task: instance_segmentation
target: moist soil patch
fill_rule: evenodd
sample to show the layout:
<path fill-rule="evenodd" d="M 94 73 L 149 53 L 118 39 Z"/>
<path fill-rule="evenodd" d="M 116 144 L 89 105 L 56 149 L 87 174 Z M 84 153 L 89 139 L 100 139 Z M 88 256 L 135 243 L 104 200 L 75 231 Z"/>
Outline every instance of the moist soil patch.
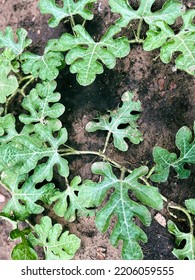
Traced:
<path fill-rule="evenodd" d="M 85 132 L 85 125 L 95 117 L 117 107 L 122 94 L 128 90 L 133 91 L 141 102 L 143 111 L 139 123 L 139 127 L 144 136 L 144 141 L 138 145 L 129 144 L 128 152 L 123 153 L 116 150 L 110 142 L 106 153 L 116 161 L 122 164 L 130 164 L 132 169 L 146 164 L 150 169 L 153 165 L 152 152 L 154 146 L 158 145 L 176 153 L 175 143 L 175 135 L 181 126 L 186 125 L 192 129 L 195 116 L 195 79 L 186 73 L 175 69 L 174 63 L 163 64 L 158 57 L 159 51 L 145 52 L 140 45 L 134 44 L 129 55 L 123 59 L 118 59 L 116 67 L 112 70 L 105 69 L 104 73 L 98 76 L 92 85 L 85 87 L 80 86 L 77 82 L 74 75 L 70 74 L 67 67 L 62 71 L 57 79 L 58 89 L 62 96 L 61 102 L 65 105 L 66 111 L 60 119 L 68 131 L 69 139 L 68 145 L 80 150 L 97 150 L 102 149 L 106 136 L 104 132 L 89 133 Z M 38 54 L 42 53 L 46 42 L 51 38 L 57 38 L 64 32 L 70 30 L 62 24 L 52 30 L 47 24 L 48 16 L 41 15 L 37 7 L 37 1 L 31 0 L 0 0 L 0 30 L 4 30 L 6 26 L 10 26 L 15 30 L 20 27 L 25 28 L 33 42 L 30 50 Z M 73 259 L 96 259 L 103 260 L 120 259 L 120 243 L 118 248 L 113 248 L 108 240 L 115 222 L 113 219 L 109 230 L 104 234 L 100 233 L 96 228 L 93 217 L 79 218 L 73 223 L 68 223 L 54 214 L 52 210 L 47 209 L 48 214 L 53 218 L 54 222 L 59 222 L 67 229 L 81 238 L 81 247 Z M 141 244 L 145 259 L 158 260 L 176 259 L 172 253 L 174 245 L 174 237 L 167 231 L 166 222 L 170 217 L 165 205 L 159 215 L 165 219 L 165 226 L 157 219 L 159 212 L 152 210 L 151 212 L 153 219 L 151 226 L 143 228 L 148 237 L 148 244 Z M 162 194 L 170 201 L 183 205 L 184 199 L 195 198 L 195 178 L 194 174 L 195 168 L 192 167 L 192 176 L 186 180 L 178 180 L 173 172 L 166 183 L 156 184 Z M 111 25 L 117 17 L 111 13 L 107 1 L 103 0 L 95 4 L 94 8 L 95 14 L 94 19 L 86 24 L 86 28 L 96 41 L 104 34 L 107 27 Z M 78 174 L 84 179 L 95 179 L 90 170 L 91 166 L 95 159 L 92 155 L 69 158 L 71 178 Z M 7 222 L 0 220 L 0 259 L 10 259 L 10 253 L 14 243 L 9 238 L 10 226 Z M 16 98 L 10 110 L 17 116 L 21 111 L 21 98 Z M 6 200 L 0 203 L 0 211 L 9 198 L 9 194 L 0 186 L 0 192 Z M 57 176 L 54 180 L 55 185 L 64 189 L 63 178 Z M 189 9 L 195 7 L 194 1 L 183 1 Z M 164 2 L 159 0 L 155 4 L 154 9 L 161 7 Z M 188 231 L 188 225 L 184 222 L 180 225 L 184 231 Z M 32 218 L 32 222 L 39 222 L 41 215 Z M 131 1 L 136 9 L 139 1 Z M 129 37 L 129 29 L 122 32 Z M 144 26 L 142 30 L 143 34 L 147 26 Z"/>

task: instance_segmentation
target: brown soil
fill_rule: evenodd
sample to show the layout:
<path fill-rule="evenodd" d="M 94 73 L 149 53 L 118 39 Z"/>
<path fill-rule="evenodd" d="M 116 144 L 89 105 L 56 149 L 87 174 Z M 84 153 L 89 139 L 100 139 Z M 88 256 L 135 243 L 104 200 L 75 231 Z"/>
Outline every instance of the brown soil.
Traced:
<path fill-rule="evenodd" d="M 95 82 L 87 87 L 81 87 L 76 81 L 74 76 L 68 72 L 67 68 L 61 72 L 58 78 L 58 90 L 62 95 L 62 101 L 67 109 L 61 120 L 68 130 L 70 145 L 81 150 L 97 150 L 102 148 L 105 140 L 105 134 L 101 132 L 90 134 L 85 131 L 85 124 L 99 114 L 115 108 L 120 101 L 121 96 L 127 89 L 135 92 L 141 101 L 143 110 L 139 124 L 145 140 L 137 146 L 129 143 L 129 151 L 124 154 L 115 150 L 110 142 L 107 152 L 110 157 L 121 163 L 131 163 L 133 168 L 142 165 L 153 166 L 152 151 L 154 146 L 158 145 L 176 153 L 175 142 L 175 134 L 181 126 L 187 125 L 192 128 L 195 115 L 195 87 L 194 78 L 183 72 L 174 70 L 174 63 L 164 64 L 157 58 L 159 51 L 144 52 L 141 46 L 133 45 L 130 54 L 125 58 L 117 61 L 116 67 L 112 70 L 105 69 L 104 74 L 98 76 Z M 30 37 L 33 41 L 33 52 L 41 53 L 48 39 L 59 37 L 62 32 L 67 31 L 61 23 L 56 29 L 49 28 L 47 24 L 48 17 L 41 15 L 37 7 L 37 0 L 11 0 L 0 0 L 0 31 L 9 25 L 14 28 L 23 27 L 27 29 Z M 95 227 L 94 218 L 78 218 L 76 222 L 69 224 L 57 217 L 51 212 L 54 220 L 61 223 L 73 233 L 80 237 L 82 244 L 74 259 L 120 259 L 120 248 L 113 248 L 109 242 L 109 237 L 114 221 L 107 233 L 101 234 Z M 142 246 L 145 259 L 175 259 L 171 252 L 174 245 L 174 239 L 160 223 L 154 219 L 151 226 L 144 229 L 148 236 L 148 243 Z M 195 197 L 195 181 L 194 170 L 192 166 L 192 176 L 187 180 L 177 180 L 173 174 L 166 183 L 158 185 L 161 193 L 171 201 L 182 204 L 185 199 Z M 108 26 L 117 18 L 111 14 L 106 0 L 100 0 L 95 6 L 95 18 L 92 22 L 87 23 L 86 27 L 90 34 L 98 39 L 105 31 Z M 90 169 L 94 157 L 70 158 L 71 177 L 79 175 L 83 178 L 93 178 Z M 10 225 L 4 221 L 0 220 L 0 259 L 10 259 L 10 251 L 14 243 L 9 240 Z M 6 197 L 6 201 L 0 204 L 0 211 L 10 196 L 0 186 L 0 193 Z M 160 213 L 165 217 L 166 221 L 170 218 L 165 208 Z M 194 1 L 183 1 L 191 8 L 195 6 Z M 56 177 L 55 181 L 58 186 L 61 182 L 61 178 Z M 155 4 L 159 7 L 164 1 L 159 0 Z M 124 29 L 123 33 L 129 36 L 129 31 Z M 153 218 L 157 211 L 151 211 Z M 136 5 L 137 1 L 132 1 Z"/>

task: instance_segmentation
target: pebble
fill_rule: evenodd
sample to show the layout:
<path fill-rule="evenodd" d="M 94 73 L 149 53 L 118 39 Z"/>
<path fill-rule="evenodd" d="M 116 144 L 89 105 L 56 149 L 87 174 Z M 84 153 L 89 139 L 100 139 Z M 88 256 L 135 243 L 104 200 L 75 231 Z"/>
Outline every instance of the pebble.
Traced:
<path fill-rule="evenodd" d="M 157 213 L 154 218 L 161 226 L 166 227 L 166 220 L 164 216 L 163 216 L 159 213 Z"/>
<path fill-rule="evenodd" d="M 0 193 L 0 203 L 6 202 L 4 201 L 6 200 L 5 196 Z"/>

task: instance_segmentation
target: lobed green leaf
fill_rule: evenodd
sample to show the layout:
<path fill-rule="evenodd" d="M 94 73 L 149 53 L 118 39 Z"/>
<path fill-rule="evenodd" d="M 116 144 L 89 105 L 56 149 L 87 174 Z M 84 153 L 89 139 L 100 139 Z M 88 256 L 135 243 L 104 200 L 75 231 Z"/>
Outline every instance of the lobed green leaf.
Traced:
<path fill-rule="evenodd" d="M 6 27 L 4 34 L 1 30 L 0 33 L 0 48 L 7 48 L 13 51 L 14 54 L 19 55 L 23 52 L 25 48 L 31 44 L 32 40 L 30 39 L 26 39 L 27 35 L 27 31 L 23 28 L 20 28 L 16 30 L 17 40 L 15 43 L 14 37 L 14 33 L 11 27 Z"/>
<path fill-rule="evenodd" d="M 195 164 L 195 139 L 193 139 L 191 130 L 187 127 L 184 126 L 177 132 L 176 137 L 176 145 L 179 150 L 180 150 L 180 154 L 179 158 L 175 153 L 171 153 L 164 149 L 160 147 L 155 147 L 153 150 L 153 155 L 155 163 L 156 163 L 155 168 L 155 172 L 151 177 L 151 179 L 155 182 L 165 182 L 168 178 L 170 171 L 170 167 L 174 168 L 177 173 L 178 178 L 183 179 L 185 179 L 189 177 L 191 173 L 189 169 L 186 169 L 185 165 L 188 164 Z M 195 122 L 194 124 L 194 133 L 195 131 Z"/>
<path fill-rule="evenodd" d="M 18 134 L 15 128 L 15 119 L 13 115 L 11 114 L 7 114 L 3 117 L 0 117 L 0 144 L 8 142 L 15 136 L 18 135 Z"/>
<path fill-rule="evenodd" d="M 18 61 L 15 59 L 17 58 L 16 54 L 14 54 L 12 50 L 7 48 L 2 52 L 0 54 L 0 66 L 3 65 L 6 67 L 7 67 L 14 72 L 18 72 L 20 70 L 18 69 L 20 65 Z"/>
<path fill-rule="evenodd" d="M 132 92 L 125 92 L 122 96 L 122 102 L 123 102 L 122 106 L 113 111 L 111 111 L 107 114 L 98 118 L 98 121 L 94 122 L 89 122 L 86 126 L 86 130 L 89 132 L 93 132 L 99 130 L 104 130 L 108 131 L 112 134 L 114 141 L 114 146 L 122 151 L 127 151 L 128 145 L 124 139 L 128 139 L 135 144 L 139 144 L 143 140 L 142 133 L 137 129 L 137 125 L 136 121 L 138 120 L 140 114 L 137 112 L 141 112 L 141 105 L 140 101 L 135 101 L 134 96 Z M 120 125 L 127 125 L 126 128 L 120 128 Z M 132 112 L 136 112 L 136 114 L 132 114 Z"/>
<path fill-rule="evenodd" d="M 185 200 L 185 204 L 187 208 L 188 211 L 194 215 L 195 215 L 195 199 L 194 198 L 190 198 L 192 199 Z"/>
<path fill-rule="evenodd" d="M 80 196 L 80 192 L 82 192 L 81 178 L 77 175 L 70 183 L 70 184 L 65 191 L 56 193 L 50 200 L 55 201 L 55 205 L 53 207 L 54 211 L 58 216 L 63 217 L 67 221 L 72 222 L 76 219 L 77 218 L 75 217 L 92 215 L 95 212 L 92 210 L 88 210 L 87 207 L 88 203 L 85 198 Z"/>
<path fill-rule="evenodd" d="M 58 118 L 63 114 L 65 109 L 63 105 L 59 103 L 56 102 L 59 101 L 61 96 L 58 92 L 53 92 L 56 88 L 57 84 L 54 80 L 50 82 L 43 82 L 43 84 L 38 83 L 35 88 L 32 89 L 27 97 L 23 100 L 22 105 L 22 106 L 25 110 L 29 111 L 29 114 L 21 114 L 19 117 L 20 121 L 26 124 L 35 123 L 40 123 L 44 124 L 48 122 L 49 120 Z M 51 103 L 55 103 L 52 106 Z"/>
<path fill-rule="evenodd" d="M 154 24 L 147 33 L 147 37 L 144 43 L 144 48 L 147 52 L 157 48 L 161 48 L 160 51 L 160 56 L 161 60 L 165 63 L 169 63 L 176 52 L 177 56 L 175 60 L 176 67 L 181 70 L 185 70 L 188 74 L 195 75 L 195 26 L 193 22 L 195 15 L 195 10 L 188 10 L 182 17 L 183 21 L 183 25 L 181 28 L 179 33 L 175 34 L 173 30 L 164 22 L 158 21 L 154 23 Z"/>
<path fill-rule="evenodd" d="M 22 133 L 15 137 L 8 143 L 6 143 L 0 146 L 0 170 L 6 172 L 10 169 L 19 174 L 24 174 L 28 173 L 32 170 L 34 170 L 33 179 L 34 183 L 42 182 L 45 178 L 47 181 L 51 181 L 53 177 L 53 171 L 54 165 L 57 165 L 59 174 L 63 176 L 67 177 L 69 173 L 68 163 L 66 159 L 62 158 L 58 152 L 59 146 L 63 144 L 67 141 L 67 132 L 65 128 L 61 128 L 61 123 L 55 120 L 45 124 L 38 124 L 33 127 L 34 133 L 30 135 L 27 133 L 22 132 Z M 39 164 L 38 163 L 42 158 L 47 158 L 47 161 Z M 52 136 L 55 131 L 56 137 Z"/>
<path fill-rule="evenodd" d="M 63 54 L 59 52 L 47 52 L 40 56 L 29 52 L 25 52 L 19 57 L 22 61 L 22 69 L 25 74 L 32 74 L 35 78 L 39 77 L 41 79 L 45 81 L 46 80 L 50 81 L 55 79 L 58 76 L 59 72 L 59 67 L 63 64 L 64 58 Z"/>
<path fill-rule="evenodd" d="M 114 25 L 109 28 L 106 33 L 99 42 L 95 42 L 89 34 L 82 25 L 76 25 L 73 29 L 76 34 L 76 36 L 71 35 L 67 33 L 63 34 L 60 39 L 54 39 L 49 41 L 46 47 L 46 51 L 69 51 L 66 55 L 65 60 L 66 64 L 70 65 L 70 73 L 77 73 L 77 80 L 81 85 L 86 86 L 92 83 L 95 79 L 97 74 L 103 73 L 103 68 L 102 64 L 104 64 L 110 69 L 114 68 L 116 62 L 116 58 L 120 58 L 124 57 L 129 54 L 130 48 L 129 43 L 127 37 L 120 37 L 115 39 L 112 37 L 121 31 L 121 28 Z"/>
<path fill-rule="evenodd" d="M 13 260 L 37 260 L 38 257 L 32 246 L 28 240 L 28 235 L 31 231 L 31 229 L 27 228 L 23 229 L 25 230 L 19 230 L 18 228 L 10 232 L 10 237 L 12 240 L 15 239 L 21 238 L 22 240 L 22 242 L 18 244 L 13 248 L 11 256 Z"/>
<path fill-rule="evenodd" d="M 110 237 L 113 246 L 117 246 L 120 239 L 123 241 L 122 250 L 122 255 L 123 259 L 141 259 L 143 256 L 139 241 L 147 242 L 147 236 L 140 227 L 135 224 L 134 219 L 135 217 L 139 218 L 144 225 L 149 226 L 151 221 L 151 215 L 145 205 L 149 206 L 156 209 L 161 209 L 163 204 L 162 199 L 156 187 L 141 184 L 139 181 L 140 177 L 146 175 L 148 171 L 148 167 L 141 167 L 134 170 L 131 174 L 124 178 L 119 179 L 115 176 L 109 163 L 97 162 L 92 165 L 92 173 L 103 176 L 103 180 L 99 183 L 95 183 L 89 180 L 85 181 L 80 192 L 81 202 L 85 197 L 85 204 L 87 208 L 100 206 L 106 197 L 108 191 L 113 188 L 114 189 L 108 201 L 105 206 L 96 213 L 96 226 L 100 231 L 105 232 L 108 228 L 111 222 L 112 217 L 117 217 L 116 223 Z M 130 190 L 138 200 L 139 202 L 132 200 L 129 195 Z"/>
<path fill-rule="evenodd" d="M 14 172 L 10 172 L 4 176 L 2 181 L 6 184 L 11 194 L 11 198 L 4 207 L 2 211 L 4 215 L 13 219 L 23 221 L 32 214 L 38 214 L 43 212 L 44 208 L 37 203 L 37 201 L 44 201 L 45 195 L 50 193 L 52 197 L 54 194 L 54 184 L 46 184 L 40 188 L 36 188 L 35 184 L 33 181 L 32 177 L 27 178 L 27 176 L 23 175 L 17 176 L 19 175 L 12 173 Z"/>
<path fill-rule="evenodd" d="M 159 10 L 154 12 L 152 11 L 152 7 L 155 2 L 155 0 L 139 0 L 140 4 L 138 9 L 134 10 L 127 0 L 109 0 L 109 4 L 111 8 L 112 12 L 119 14 L 120 14 L 121 17 L 117 20 L 116 24 L 117 24 L 122 27 L 126 27 L 132 20 L 139 19 L 143 19 L 147 24 L 151 25 L 156 21 L 160 20 L 165 22 L 170 25 L 174 23 L 177 17 L 181 16 L 185 10 L 185 6 L 179 1 L 175 0 L 168 0 L 164 3 L 163 7 Z"/>
<path fill-rule="evenodd" d="M 178 228 L 175 223 L 170 220 L 168 222 L 168 228 L 169 232 L 175 235 L 176 241 L 175 239 L 176 245 L 177 247 L 181 245 L 183 241 L 184 243 L 185 244 L 182 249 L 177 249 L 175 247 L 172 253 L 180 260 L 183 260 L 187 258 L 187 259 L 191 260 L 195 260 L 195 238 L 192 233 L 187 233 L 181 232 Z"/>
<path fill-rule="evenodd" d="M 0 103 L 5 103 L 6 101 L 6 97 L 12 94 L 16 91 L 18 87 L 18 83 L 17 79 L 14 75 L 10 75 L 11 68 L 8 66 L 1 65 L 0 68 Z"/>
<path fill-rule="evenodd" d="M 46 217 L 41 218 L 40 224 L 35 225 L 34 232 L 29 234 L 29 239 L 30 243 L 34 246 L 41 246 L 44 248 L 46 261 L 47 260 L 65 260 L 72 259 L 79 248 L 80 246 L 80 240 L 77 236 L 66 231 L 62 233 L 62 225 L 60 224 L 55 224 L 53 227 L 52 224 L 51 220 L 48 216 L 44 216 Z"/>
<path fill-rule="evenodd" d="M 62 19 L 69 17 L 73 18 L 72 17 L 76 15 L 80 15 L 83 19 L 88 20 L 92 20 L 93 16 L 92 12 L 87 8 L 87 5 L 91 3 L 96 2 L 96 0 L 80 0 L 76 1 L 72 0 L 63 0 L 63 7 L 61 7 L 57 4 L 55 2 L 57 1 L 53 0 L 40 0 L 38 5 L 42 14 L 51 14 L 52 16 L 48 22 L 50 27 L 54 27 L 58 26 L 58 25 Z"/>

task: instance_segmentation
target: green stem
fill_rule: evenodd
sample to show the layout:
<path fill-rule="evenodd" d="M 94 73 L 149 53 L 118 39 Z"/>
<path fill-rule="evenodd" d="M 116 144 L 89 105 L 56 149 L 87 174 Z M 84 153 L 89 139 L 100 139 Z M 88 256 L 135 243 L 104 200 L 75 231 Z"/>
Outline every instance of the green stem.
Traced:
<path fill-rule="evenodd" d="M 108 143 L 112 133 L 110 130 L 107 135 L 104 147 L 102 153 L 104 154 L 106 151 L 106 149 L 108 145 Z"/>
<path fill-rule="evenodd" d="M 34 77 L 31 75 L 27 75 L 29 76 L 21 77 L 20 76 L 19 84 L 20 84 L 26 80 L 29 80 Z"/>
<path fill-rule="evenodd" d="M 148 180 L 150 178 L 155 169 L 155 166 L 153 166 L 146 177 Z"/>
<path fill-rule="evenodd" d="M 127 41 L 131 44 L 138 43 L 139 44 L 143 44 L 144 40 L 142 39 L 136 39 L 138 38 L 131 40 Z"/>
<path fill-rule="evenodd" d="M 28 80 L 23 86 L 21 89 L 17 89 L 14 93 L 7 98 L 5 106 L 5 115 L 6 115 L 8 111 L 8 107 L 11 100 L 14 96 L 18 93 L 22 95 L 24 97 L 26 96 L 25 91 L 26 87 L 33 81 L 34 81 L 35 78 L 31 75 L 24 77 L 20 79 L 19 84 L 20 84 L 24 81 L 28 79 Z"/>
<path fill-rule="evenodd" d="M 67 149 L 69 150 L 59 150 L 57 151 L 62 153 L 61 156 L 79 155 L 93 155 L 101 157 L 104 161 L 110 162 L 113 166 L 121 170 L 125 170 L 125 172 L 127 172 L 131 174 L 133 171 L 125 167 L 113 160 L 106 156 L 103 152 L 91 151 L 82 151 Z M 139 178 L 148 186 L 150 186 L 150 185 L 146 178 L 142 177 Z"/>
<path fill-rule="evenodd" d="M 34 227 L 30 221 L 26 219 L 25 221 L 33 230 L 34 228 Z"/>
<path fill-rule="evenodd" d="M 74 28 L 76 24 L 75 23 L 74 18 L 72 15 L 70 18 L 70 23 L 72 30 L 72 31 L 75 37 L 76 35 L 76 34 L 74 30 L 72 29 Z"/>
<path fill-rule="evenodd" d="M 140 35 L 142 27 L 143 22 L 143 18 L 141 18 L 139 22 L 137 32 L 136 39 L 139 40 L 140 40 Z"/>
<path fill-rule="evenodd" d="M 6 115 L 8 111 L 8 107 L 11 100 L 19 91 L 20 90 L 17 90 L 7 98 L 5 106 L 5 115 Z"/>
<path fill-rule="evenodd" d="M 32 76 L 31 77 L 24 85 L 21 89 L 20 93 L 25 97 L 26 95 L 25 94 L 25 90 L 28 85 L 32 82 L 33 82 L 35 78 Z"/>
<path fill-rule="evenodd" d="M 189 222 L 190 228 L 190 233 L 193 234 L 194 226 L 192 219 L 190 215 L 187 210 L 187 209 L 184 208 L 178 205 L 175 205 L 170 203 L 168 206 L 168 208 L 169 208 L 181 211 L 187 216 Z M 170 214 L 173 214 L 170 212 L 169 210 Z"/>

